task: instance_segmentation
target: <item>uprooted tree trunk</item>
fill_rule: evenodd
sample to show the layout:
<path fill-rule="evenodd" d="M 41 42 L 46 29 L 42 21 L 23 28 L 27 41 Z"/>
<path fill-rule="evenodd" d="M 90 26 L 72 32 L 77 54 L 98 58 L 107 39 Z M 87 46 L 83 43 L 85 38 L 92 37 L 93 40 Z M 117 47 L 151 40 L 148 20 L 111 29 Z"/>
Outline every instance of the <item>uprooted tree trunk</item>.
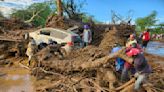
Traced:
<path fill-rule="evenodd" d="M 56 0 L 57 8 L 58 16 L 63 16 L 63 13 L 62 2 L 61 0 Z"/>
<path fill-rule="evenodd" d="M 84 62 L 72 61 L 67 60 L 69 61 L 53 61 L 55 60 L 47 61 L 41 61 L 41 63 L 48 66 L 49 67 L 54 69 L 58 71 L 65 72 L 76 71 L 87 70 L 91 70 L 101 66 L 108 63 L 109 61 L 110 63 L 110 60 L 114 58 L 119 57 L 125 60 L 126 61 L 131 62 L 132 60 L 133 59 L 128 57 L 124 54 L 125 48 L 122 48 L 122 49 L 115 53 L 111 54 L 108 56 L 103 57 L 95 60 L 94 61 L 90 60 Z M 42 57 L 37 57 L 40 58 Z"/>
<path fill-rule="evenodd" d="M 38 11 L 37 12 L 33 11 L 33 15 L 32 16 L 29 20 L 23 21 L 26 23 L 31 23 L 34 19 L 34 18 L 38 16 L 39 14 L 40 13 L 45 10 L 46 7 L 43 8 Z"/>

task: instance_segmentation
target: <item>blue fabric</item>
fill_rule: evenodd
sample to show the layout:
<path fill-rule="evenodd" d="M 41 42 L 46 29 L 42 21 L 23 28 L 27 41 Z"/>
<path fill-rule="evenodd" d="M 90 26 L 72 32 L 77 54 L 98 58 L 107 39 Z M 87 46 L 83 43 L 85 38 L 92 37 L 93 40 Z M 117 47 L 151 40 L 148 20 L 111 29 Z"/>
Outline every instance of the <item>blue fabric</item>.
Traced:
<path fill-rule="evenodd" d="M 118 46 L 119 47 L 114 47 L 111 52 L 112 53 L 114 53 L 120 50 L 122 48 Z"/>
<path fill-rule="evenodd" d="M 116 58 L 116 71 L 122 70 L 124 65 L 124 60 L 120 58 Z M 111 52 L 112 53 L 114 53 L 120 50 L 122 48 L 120 47 L 114 47 Z"/>

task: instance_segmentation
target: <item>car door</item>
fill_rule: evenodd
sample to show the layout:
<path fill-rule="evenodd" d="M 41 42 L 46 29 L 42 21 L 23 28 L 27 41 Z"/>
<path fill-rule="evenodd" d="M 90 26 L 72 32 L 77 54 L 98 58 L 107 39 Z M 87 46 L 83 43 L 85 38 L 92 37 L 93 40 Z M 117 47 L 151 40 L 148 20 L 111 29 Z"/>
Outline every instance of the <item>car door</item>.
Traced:
<path fill-rule="evenodd" d="M 81 38 L 79 37 L 81 36 L 74 36 L 72 37 L 74 45 L 74 49 L 82 48 L 83 47 L 83 43 Z"/>

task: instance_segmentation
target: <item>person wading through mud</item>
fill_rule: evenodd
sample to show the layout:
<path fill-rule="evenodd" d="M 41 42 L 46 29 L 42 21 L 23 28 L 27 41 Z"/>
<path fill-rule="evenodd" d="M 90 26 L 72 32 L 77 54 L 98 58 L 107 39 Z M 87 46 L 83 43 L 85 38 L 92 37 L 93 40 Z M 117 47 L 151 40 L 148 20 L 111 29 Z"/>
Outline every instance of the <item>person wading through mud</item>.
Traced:
<path fill-rule="evenodd" d="M 134 34 L 131 34 L 126 43 L 126 47 L 130 47 L 132 43 L 137 43 L 137 39 L 136 41 L 135 36 Z"/>
<path fill-rule="evenodd" d="M 84 25 L 83 38 L 84 46 L 88 46 L 91 42 L 92 40 L 92 33 L 88 25 Z"/>
<path fill-rule="evenodd" d="M 137 92 L 139 92 L 139 89 L 142 83 L 146 82 L 146 80 L 148 76 L 151 72 L 152 70 L 149 64 L 148 64 L 146 59 L 143 54 L 140 53 L 139 49 L 135 48 L 133 48 L 128 52 L 127 51 L 126 55 L 133 58 L 133 62 L 132 63 L 136 71 L 136 74 L 135 72 L 134 76 L 136 79 L 134 87 L 134 91 Z"/>
<path fill-rule="evenodd" d="M 121 75 L 121 81 L 124 82 L 128 81 L 130 79 L 128 73 L 130 71 L 132 75 L 135 73 L 135 69 L 134 69 L 133 65 L 127 62 L 125 62 L 124 65 Z M 133 44 L 136 43 L 137 45 L 137 42 L 135 38 L 134 34 L 131 34 L 129 38 L 128 39 L 128 40 L 126 44 L 126 51 L 127 53 L 130 49 L 135 48 Z"/>
<path fill-rule="evenodd" d="M 32 38 L 30 38 L 30 42 L 28 43 L 28 47 L 26 53 L 26 54 L 28 57 L 28 66 L 30 66 L 31 62 L 31 60 L 36 52 L 37 52 L 37 46 L 35 40 Z"/>
<path fill-rule="evenodd" d="M 149 29 L 145 29 L 147 30 L 143 32 L 142 39 L 142 46 L 145 51 L 145 47 L 146 48 L 148 43 L 150 40 L 150 31 L 149 33 L 150 30 Z"/>

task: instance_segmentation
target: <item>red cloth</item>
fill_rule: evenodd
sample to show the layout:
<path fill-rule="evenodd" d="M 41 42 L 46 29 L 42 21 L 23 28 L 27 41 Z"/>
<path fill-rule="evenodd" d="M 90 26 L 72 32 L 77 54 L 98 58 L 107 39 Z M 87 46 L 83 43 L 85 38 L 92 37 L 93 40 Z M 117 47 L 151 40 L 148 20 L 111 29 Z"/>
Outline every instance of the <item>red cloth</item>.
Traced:
<path fill-rule="evenodd" d="M 140 51 L 140 53 L 145 51 L 142 49 L 142 47 L 138 44 L 137 43 L 137 47 Z"/>
<path fill-rule="evenodd" d="M 140 53 L 140 50 L 137 48 L 131 48 L 130 51 L 126 52 L 126 55 L 130 57 L 134 55 L 136 55 Z"/>
<path fill-rule="evenodd" d="M 140 47 L 137 43 L 137 48 L 131 48 L 133 47 L 126 48 L 126 55 L 130 56 L 136 53 L 140 53 L 141 51 L 141 49 L 139 49 Z M 133 67 L 133 65 L 127 62 L 124 63 L 124 68 L 125 66 L 128 70 L 129 69 Z M 131 52 L 131 50 L 132 50 L 132 51 Z"/>
<path fill-rule="evenodd" d="M 143 40 L 146 41 L 150 40 L 150 33 L 148 32 L 144 32 L 143 35 Z"/>
<path fill-rule="evenodd" d="M 128 70 L 129 69 L 133 67 L 133 65 L 127 62 L 124 63 L 124 68 L 125 66 Z"/>

